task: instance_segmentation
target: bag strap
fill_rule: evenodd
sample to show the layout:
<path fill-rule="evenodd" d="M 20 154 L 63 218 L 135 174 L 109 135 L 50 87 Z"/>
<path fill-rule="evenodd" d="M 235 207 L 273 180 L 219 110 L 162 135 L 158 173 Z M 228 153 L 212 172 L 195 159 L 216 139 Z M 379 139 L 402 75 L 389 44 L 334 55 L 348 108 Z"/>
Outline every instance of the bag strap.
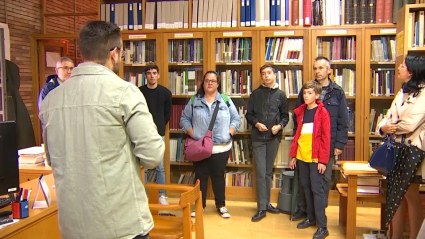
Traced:
<path fill-rule="evenodd" d="M 218 100 L 214 110 L 213 116 L 212 116 L 208 130 L 212 130 L 215 122 L 219 107 L 220 100 L 219 102 Z"/>

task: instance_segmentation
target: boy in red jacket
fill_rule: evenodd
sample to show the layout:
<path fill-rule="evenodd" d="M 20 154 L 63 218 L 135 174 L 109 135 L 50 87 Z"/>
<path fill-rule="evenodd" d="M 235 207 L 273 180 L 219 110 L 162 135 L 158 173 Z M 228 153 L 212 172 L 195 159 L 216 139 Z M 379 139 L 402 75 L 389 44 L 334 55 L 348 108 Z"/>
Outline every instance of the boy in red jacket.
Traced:
<path fill-rule="evenodd" d="M 298 107 L 294 111 L 298 125 L 303 127 L 298 127 L 291 146 L 290 153 L 291 160 L 289 168 L 294 169 L 298 164 L 302 188 L 299 190 L 304 190 L 307 204 L 307 219 L 298 224 L 296 228 L 303 229 L 317 224 L 318 229 L 312 239 L 323 239 L 329 235 L 327 228 L 327 218 L 325 214 L 325 207 L 326 197 L 324 189 L 323 174 L 329 159 L 331 134 L 330 123 L 330 116 L 323 104 L 319 99 L 322 89 L 319 83 L 315 81 L 311 81 L 303 84 L 303 96 L 305 103 Z"/>

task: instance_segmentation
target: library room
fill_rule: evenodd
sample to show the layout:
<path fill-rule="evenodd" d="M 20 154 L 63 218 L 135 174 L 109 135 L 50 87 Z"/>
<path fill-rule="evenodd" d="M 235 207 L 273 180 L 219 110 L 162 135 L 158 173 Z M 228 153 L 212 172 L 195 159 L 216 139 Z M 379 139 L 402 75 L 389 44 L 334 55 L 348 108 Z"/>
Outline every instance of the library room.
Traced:
<path fill-rule="evenodd" d="M 425 0 L 14 0 L 2 0 L 0 4 L 0 238 L 9 239 L 234 239 L 274 238 L 297 239 L 425 239 L 425 9 Z"/>

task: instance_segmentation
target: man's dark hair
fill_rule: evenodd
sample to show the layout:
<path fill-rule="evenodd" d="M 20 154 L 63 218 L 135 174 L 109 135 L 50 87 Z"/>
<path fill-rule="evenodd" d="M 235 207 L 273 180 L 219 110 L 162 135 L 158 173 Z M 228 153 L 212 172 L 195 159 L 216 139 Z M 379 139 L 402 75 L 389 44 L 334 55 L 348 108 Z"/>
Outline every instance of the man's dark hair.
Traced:
<path fill-rule="evenodd" d="M 407 93 L 411 94 L 412 92 L 416 97 L 420 90 L 422 90 L 425 86 L 425 56 L 416 54 L 409 53 L 405 58 L 405 64 L 407 69 L 412 75 L 410 80 L 402 85 L 403 93 Z"/>
<path fill-rule="evenodd" d="M 148 65 L 145 69 L 145 74 L 150 70 L 156 70 L 159 75 L 159 67 L 156 65 Z"/>
<path fill-rule="evenodd" d="M 267 68 L 271 68 L 274 74 L 275 72 L 276 74 L 276 70 L 272 65 L 268 64 L 263 65 L 260 69 L 260 74 L 261 74 L 263 70 Z"/>
<path fill-rule="evenodd" d="M 120 32 L 120 28 L 115 24 L 110 22 L 102 21 L 89 21 L 81 28 L 79 35 L 79 45 L 80 51 L 82 56 L 85 61 L 93 61 L 100 64 L 105 64 L 109 56 L 110 52 L 116 48 L 121 49 L 122 45 Z"/>
<path fill-rule="evenodd" d="M 319 56 L 315 58 L 314 61 L 315 62 L 321 60 L 323 60 L 327 62 L 329 66 L 329 70 L 331 67 L 331 63 L 329 59 L 327 57 L 323 56 Z"/>

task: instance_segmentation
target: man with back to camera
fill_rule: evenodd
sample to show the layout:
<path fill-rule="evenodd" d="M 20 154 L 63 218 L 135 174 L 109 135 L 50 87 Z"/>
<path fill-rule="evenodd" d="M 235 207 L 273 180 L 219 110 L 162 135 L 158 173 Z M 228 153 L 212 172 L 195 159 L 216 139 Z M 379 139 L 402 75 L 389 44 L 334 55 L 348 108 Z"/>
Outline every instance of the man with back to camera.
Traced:
<path fill-rule="evenodd" d="M 113 23 L 102 21 L 88 21 L 79 32 L 79 46 L 84 62 L 74 69 L 69 80 L 48 95 L 42 103 L 39 117 L 44 125 L 43 134 L 47 155 L 51 163 L 55 180 L 58 209 L 59 230 L 63 239 L 80 239 L 91 238 L 114 239 L 149 239 L 149 232 L 154 226 L 140 172 L 140 167 L 155 168 L 161 161 L 164 154 L 164 143 L 157 130 L 143 95 L 135 85 L 125 81 L 116 75 L 120 67 L 123 51 L 120 29 Z"/>
<path fill-rule="evenodd" d="M 164 140 L 165 132 L 165 127 L 170 119 L 172 108 L 172 95 L 170 90 L 163 86 L 158 84 L 158 80 L 160 77 L 159 67 L 156 65 L 150 65 L 145 68 L 145 73 L 147 81 L 147 84 L 142 86 L 139 88 L 144 95 L 150 112 L 157 127 L 159 133 Z M 164 160 L 162 160 L 160 164 L 156 168 L 156 183 L 161 184 L 165 184 L 165 177 Z M 159 190 L 159 203 L 165 205 L 169 205 L 165 196 L 165 190 Z M 147 183 L 147 174 L 145 174 L 145 183 Z"/>
<path fill-rule="evenodd" d="M 348 118 L 347 103 L 344 91 L 341 86 L 330 80 L 329 76 L 331 73 L 331 65 L 329 60 L 326 57 L 320 56 L 314 60 L 313 69 L 315 76 L 315 80 L 322 85 L 322 92 L 319 99 L 322 102 L 329 113 L 331 118 L 331 149 L 330 156 L 324 176 L 325 202 L 326 200 L 325 206 L 328 207 L 328 200 L 329 192 L 332 186 L 332 177 L 333 167 L 335 160 L 335 156 L 339 156 L 342 152 L 348 140 Z M 306 203 L 304 191 L 299 189 L 299 193 L 297 209 L 291 219 L 294 221 L 300 220 L 306 218 Z M 297 107 L 304 103 L 303 95 L 301 90 L 298 96 Z M 294 119 L 294 135 L 297 128 L 297 123 Z M 310 225 L 314 225 L 314 222 L 304 222 Z"/>
<path fill-rule="evenodd" d="M 47 77 L 46 83 L 40 91 L 39 95 L 38 104 L 39 110 L 41 105 L 41 104 L 44 99 L 50 91 L 51 91 L 67 80 L 68 80 L 74 67 L 74 63 L 73 62 L 70 58 L 66 57 L 62 57 L 56 62 L 56 65 L 55 69 L 56 75 L 51 75 Z"/>

